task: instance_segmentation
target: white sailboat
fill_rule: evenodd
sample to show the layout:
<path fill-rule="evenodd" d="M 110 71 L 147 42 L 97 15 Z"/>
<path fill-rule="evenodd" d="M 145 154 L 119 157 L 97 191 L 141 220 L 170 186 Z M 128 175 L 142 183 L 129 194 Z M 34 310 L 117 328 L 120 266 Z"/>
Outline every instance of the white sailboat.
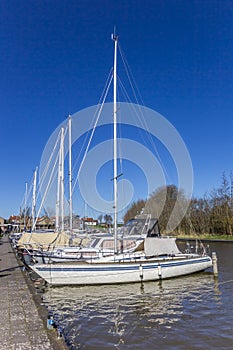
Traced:
<path fill-rule="evenodd" d="M 157 220 L 152 219 L 150 214 L 142 215 L 117 231 L 117 224 L 115 224 L 115 234 L 109 233 L 105 234 L 101 233 L 74 233 L 72 226 L 72 188 L 71 143 L 71 124 L 72 120 L 69 115 L 68 125 L 69 161 L 69 228 L 66 232 L 64 228 L 64 138 L 66 133 L 63 126 L 61 129 L 60 136 L 59 158 L 57 181 L 56 206 L 56 219 L 55 232 L 38 232 L 34 230 L 36 222 L 34 213 L 33 227 L 33 231 L 24 234 L 17 243 L 17 249 L 19 254 L 23 256 L 23 260 L 29 265 L 35 263 L 69 262 L 88 259 L 92 260 L 109 256 L 113 256 L 116 252 L 127 253 L 135 251 L 140 246 L 144 239 L 148 230 L 157 225 Z M 33 203 L 35 208 L 35 189 L 33 192 Z M 36 181 L 34 176 L 34 187 Z M 115 222 L 117 222 L 116 214 L 115 216 Z"/>
<path fill-rule="evenodd" d="M 117 180 L 119 176 L 117 169 L 117 75 L 117 59 L 118 37 L 114 34 L 112 38 L 114 42 L 114 60 L 113 79 L 114 89 L 113 96 L 114 102 L 113 106 L 114 150 L 114 175 L 113 179 L 114 187 L 114 250 L 109 254 L 99 256 L 94 259 L 86 257 L 85 259 L 77 259 L 62 261 L 62 258 L 56 261 L 51 259 L 45 264 L 38 263 L 29 267 L 47 282 L 52 285 L 84 285 L 101 284 L 124 283 L 148 281 L 153 281 L 166 278 L 176 277 L 202 271 L 212 266 L 212 259 L 204 252 L 203 254 L 181 253 L 176 244 L 175 238 L 166 237 L 162 237 L 158 231 L 156 225 L 150 227 L 141 238 L 140 243 L 133 249 L 119 252 L 118 246 L 117 215 L 118 210 L 117 201 Z"/>

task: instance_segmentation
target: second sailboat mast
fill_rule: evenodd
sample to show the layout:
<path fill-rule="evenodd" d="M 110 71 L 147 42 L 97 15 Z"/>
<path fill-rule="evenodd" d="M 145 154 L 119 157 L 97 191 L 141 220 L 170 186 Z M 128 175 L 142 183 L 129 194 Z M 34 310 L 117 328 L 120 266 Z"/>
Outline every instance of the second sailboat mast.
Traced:
<path fill-rule="evenodd" d="M 113 107 L 114 127 L 114 179 L 113 177 L 114 183 L 114 250 L 116 254 L 117 252 L 117 50 L 118 38 L 115 34 L 115 32 L 112 36 L 114 43 L 114 61 L 113 82 Z"/>

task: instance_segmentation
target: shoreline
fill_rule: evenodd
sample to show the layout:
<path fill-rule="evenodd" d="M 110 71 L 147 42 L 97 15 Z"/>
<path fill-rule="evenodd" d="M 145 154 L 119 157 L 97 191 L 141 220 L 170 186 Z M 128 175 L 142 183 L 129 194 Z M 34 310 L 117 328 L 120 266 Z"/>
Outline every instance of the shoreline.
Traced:
<path fill-rule="evenodd" d="M 185 241 L 194 241 L 198 240 L 204 242 L 211 242 L 228 243 L 233 243 L 233 238 L 231 239 L 224 239 L 218 238 L 220 239 L 215 238 L 211 238 L 197 237 L 189 236 L 191 237 L 187 237 L 181 236 L 183 237 L 176 236 L 172 236 L 174 237 L 178 240 Z"/>
<path fill-rule="evenodd" d="M 54 329 L 48 329 L 47 322 L 49 311 L 43 303 L 42 296 L 42 289 L 40 292 L 31 279 L 24 264 L 16 255 L 9 241 L 9 236 L 1 236 L 0 241 L 0 283 L 1 311 L 1 329 L 0 346 L 1 350 L 17 349 L 40 350 L 38 349 L 51 350 L 70 350 L 63 337 L 58 337 L 58 332 Z"/>
<path fill-rule="evenodd" d="M 39 315 L 43 323 L 45 329 L 47 333 L 48 337 L 53 344 L 55 349 L 58 350 L 69 350 L 69 348 L 66 343 L 63 336 L 60 338 L 58 338 L 57 332 L 55 328 L 50 330 L 47 327 L 47 321 L 49 313 L 49 311 L 45 304 L 44 304 L 42 296 L 43 296 L 43 292 L 42 289 L 36 287 L 34 283 L 30 277 L 27 269 L 25 269 L 22 273 L 26 284 L 31 294 Z M 21 260 L 17 259 L 17 260 L 23 268 L 24 265 Z"/>

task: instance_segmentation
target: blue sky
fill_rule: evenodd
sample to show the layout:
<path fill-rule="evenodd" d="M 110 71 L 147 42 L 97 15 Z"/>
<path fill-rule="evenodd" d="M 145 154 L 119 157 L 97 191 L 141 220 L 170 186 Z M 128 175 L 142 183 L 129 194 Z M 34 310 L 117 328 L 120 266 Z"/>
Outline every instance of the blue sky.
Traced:
<path fill-rule="evenodd" d="M 0 0 L 0 97 L 1 125 L 0 148 L 1 161 L 0 184 L 0 215 L 7 218 L 12 214 L 17 214 L 24 195 L 25 183 L 31 179 L 35 168 L 39 163 L 45 144 L 56 127 L 70 114 L 97 103 L 107 76 L 112 65 L 112 55 L 113 47 L 110 35 L 115 24 L 120 38 L 120 42 L 135 78 L 145 105 L 159 112 L 173 124 L 184 140 L 191 156 L 194 172 L 194 195 L 200 196 L 221 184 L 221 175 L 224 171 L 228 174 L 233 168 L 232 160 L 233 100 L 233 5 L 232 1 L 189 1 L 179 0 L 157 1 L 143 0 L 114 1 L 95 0 L 63 1 L 57 0 L 37 1 Z"/>

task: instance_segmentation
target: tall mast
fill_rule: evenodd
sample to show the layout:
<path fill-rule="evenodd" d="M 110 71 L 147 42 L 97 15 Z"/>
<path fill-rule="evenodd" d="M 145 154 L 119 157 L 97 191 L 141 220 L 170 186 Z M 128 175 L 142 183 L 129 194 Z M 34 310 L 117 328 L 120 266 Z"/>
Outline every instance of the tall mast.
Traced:
<path fill-rule="evenodd" d="M 60 170 L 61 154 L 61 148 L 59 148 L 59 160 L 58 171 L 57 184 L 57 188 L 56 205 L 56 222 L 55 227 L 57 233 L 59 230 L 59 221 L 60 205 Z"/>
<path fill-rule="evenodd" d="M 112 34 L 112 39 L 114 42 L 114 60 L 113 81 L 113 106 L 114 128 L 114 179 L 113 177 L 114 185 L 114 252 L 117 253 L 117 50 L 118 38 L 115 34 L 115 30 L 114 29 L 114 34 Z"/>
<path fill-rule="evenodd" d="M 32 230 L 34 230 L 35 226 L 35 218 L 36 202 L 36 191 L 37 175 L 37 166 L 34 173 L 33 189 L 32 202 L 32 226 L 31 224 Z"/>
<path fill-rule="evenodd" d="M 62 128 L 61 131 L 61 230 L 64 231 L 64 128 Z"/>
<path fill-rule="evenodd" d="M 71 146 L 72 144 L 71 133 L 72 119 L 70 115 L 69 118 L 68 122 L 69 128 L 69 207 L 70 225 L 70 233 L 72 230 L 72 161 Z"/>
<path fill-rule="evenodd" d="M 59 231 L 59 228 L 64 229 L 64 178 L 64 129 L 62 126 L 61 131 L 60 143 L 59 154 L 58 177 L 57 180 L 57 190 L 56 209 L 56 231 Z M 62 227 L 60 227 L 60 221 L 62 225 Z"/>
<path fill-rule="evenodd" d="M 26 181 L 25 187 L 25 191 L 24 206 L 24 229 L 26 232 L 26 215 L 27 207 L 26 209 L 27 204 L 28 188 L 28 184 Z"/>

